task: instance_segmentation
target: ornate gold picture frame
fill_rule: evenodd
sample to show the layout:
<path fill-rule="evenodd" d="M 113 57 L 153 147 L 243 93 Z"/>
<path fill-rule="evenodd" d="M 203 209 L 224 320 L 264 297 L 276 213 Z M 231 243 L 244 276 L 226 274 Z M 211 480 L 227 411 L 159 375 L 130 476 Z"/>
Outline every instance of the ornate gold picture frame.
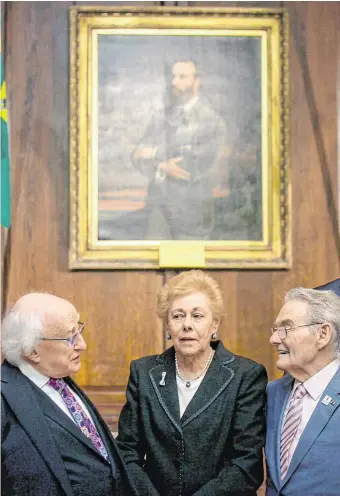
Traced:
<path fill-rule="evenodd" d="M 291 267 L 291 231 L 288 108 L 288 18 L 284 9 L 124 7 L 83 7 L 71 8 L 70 72 L 70 269 L 144 269 L 201 267 L 210 268 L 269 268 L 284 269 Z"/>

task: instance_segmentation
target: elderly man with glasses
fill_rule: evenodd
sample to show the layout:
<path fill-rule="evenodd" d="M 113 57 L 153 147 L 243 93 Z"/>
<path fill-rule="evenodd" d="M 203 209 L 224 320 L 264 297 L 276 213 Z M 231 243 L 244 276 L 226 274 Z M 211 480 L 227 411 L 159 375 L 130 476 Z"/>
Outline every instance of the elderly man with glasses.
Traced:
<path fill-rule="evenodd" d="M 80 355 L 86 348 L 83 333 L 85 325 L 79 321 L 79 315 L 74 306 L 64 299 L 49 294 L 31 293 L 20 298 L 12 309 L 5 316 L 2 327 L 2 352 L 5 359 L 1 369 L 1 391 L 2 401 L 1 422 L 2 444 L 2 495 L 21 496 L 92 496 L 133 495 L 137 493 L 130 479 L 111 433 L 96 409 L 89 399 L 69 376 L 78 372 L 81 366 Z"/>
<path fill-rule="evenodd" d="M 332 291 L 298 288 L 287 292 L 284 304 L 271 331 L 270 343 L 277 349 L 277 368 L 287 373 L 281 379 L 271 382 L 268 386 L 266 457 L 267 463 L 267 496 L 281 495 L 286 496 L 340 496 L 340 467 L 339 463 L 340 439 L 340 298 Z"/>

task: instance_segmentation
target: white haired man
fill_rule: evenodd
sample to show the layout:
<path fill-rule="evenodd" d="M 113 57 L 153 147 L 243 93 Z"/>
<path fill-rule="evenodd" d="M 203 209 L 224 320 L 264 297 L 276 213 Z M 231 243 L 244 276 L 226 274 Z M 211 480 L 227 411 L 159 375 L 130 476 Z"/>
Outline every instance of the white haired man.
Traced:
<path fill-rule="evenodd" d="M 31 293 L 21 297 L 4 318 L 2 329 L 2 350 L 5 360 L 1 369 L 1 378 L 2 413 L 1 417 L 2 447 L 2 495 L 19 496 L 54 496 L 133 495 L 137 493 L 129 477 L 115 442 L 102 418 L 92 403 L 69 376 L 80 370 L 80 354 L 87 348 L 82 333 L 85 325 L 79 321 L 79 315 L 74 306 L 64 299 L 49 294 Z"/>
<path fill-rule="evenodd" d="M 340 471 L 339 466 L 340 436 L 340 298 L 332 291 L 297 288 L 288 292 L 283 306 L 272 329 L 270 343 L 278 350 L 277 367 L 287 373 L 284 377 L 268 384 L 266 457 L 267 463 L 267 496 L 281 495 L 286 496 L 319 496 L 323 495 L 336 496 L 340 495 Z"/>

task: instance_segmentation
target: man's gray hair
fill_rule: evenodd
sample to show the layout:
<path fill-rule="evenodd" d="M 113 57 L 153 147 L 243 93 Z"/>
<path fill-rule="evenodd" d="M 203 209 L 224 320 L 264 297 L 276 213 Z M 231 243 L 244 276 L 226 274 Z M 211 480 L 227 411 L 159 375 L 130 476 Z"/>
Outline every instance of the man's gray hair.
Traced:
<path fill-rule="evenodd" d="M 325 291 L 299 287 L 288 291 L 285 297 L 285 302 L 293 300 L 300 300 L 305 301 L 308 305 L 308 314 L 311 323 L 315 322 L 322 323 L 326 322 L 331 324 L 333 336 L 333 344 L 334 350 L 338 358 L 340 358 L 340 298 L 333 291 L 329 290 Z"/>
<path fill-rule="evenodd" d="M 7 312 L 3 320 L 1 333 L 2 351 L 4 358 L 13 365 L 18 366 L 23 362 L 23 356 L 26 356 L 33 352 L 37 345 L 43 335 L 43 327 L 42 316 L 35 312 L 27 312 L 14 307 Z"/>

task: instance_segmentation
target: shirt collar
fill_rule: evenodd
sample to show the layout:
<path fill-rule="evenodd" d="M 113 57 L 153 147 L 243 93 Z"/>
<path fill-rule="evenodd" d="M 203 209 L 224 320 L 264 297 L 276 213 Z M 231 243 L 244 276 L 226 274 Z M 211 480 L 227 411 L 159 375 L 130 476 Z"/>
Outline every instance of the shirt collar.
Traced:
<path fill-rule="evenodd" d="M 18 367 L 23 374 L 27 377 L 37 386 L 41 389 L 48 383 L 49 379 L 50 378 L 46 376 L 37 371 L 33 366 L 26 361 L 23 361 Z"/>
<path fill-rule="evenodd" d="M 313 399 L 315 402 L 319 398 L 333 377 L 337 371 L 340 365 L 340 360 L 335 359 L 325 367 L 311 377 L 303 383 L 308 393 Z M 298 382 L 295 381 L 293 390 L 297 387 Z"/>

